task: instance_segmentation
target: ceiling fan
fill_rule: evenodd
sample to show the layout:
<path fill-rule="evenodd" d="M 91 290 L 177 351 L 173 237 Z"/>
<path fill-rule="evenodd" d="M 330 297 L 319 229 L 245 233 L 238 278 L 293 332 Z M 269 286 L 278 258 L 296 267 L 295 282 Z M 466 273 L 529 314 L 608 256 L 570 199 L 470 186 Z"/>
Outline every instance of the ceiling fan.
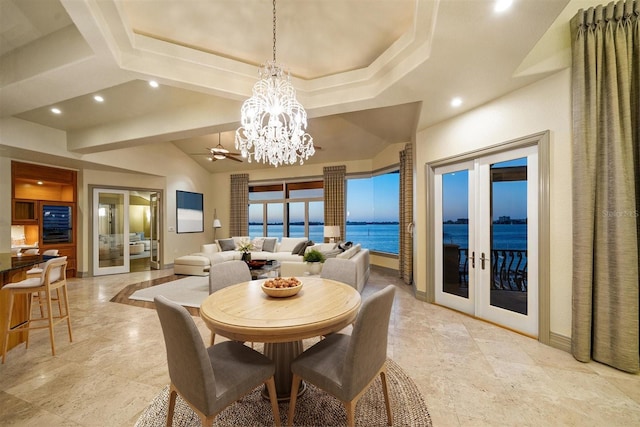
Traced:
<path fill-rule="evenodd" d="M 207 156 L 208 161 L 215 161 L 219 160 L 230 159 L 239 162 L 244 161 L 240 158 L 235 157 L 242 155 L 239 153 L 232 153 L 221 145 L 220 138 L 220 132 L 218 135 L 218 145 L 212 148 L 207 148 L 207 153 L 200 154 L 200 153 L 193 155 L 202 155 Z"/>

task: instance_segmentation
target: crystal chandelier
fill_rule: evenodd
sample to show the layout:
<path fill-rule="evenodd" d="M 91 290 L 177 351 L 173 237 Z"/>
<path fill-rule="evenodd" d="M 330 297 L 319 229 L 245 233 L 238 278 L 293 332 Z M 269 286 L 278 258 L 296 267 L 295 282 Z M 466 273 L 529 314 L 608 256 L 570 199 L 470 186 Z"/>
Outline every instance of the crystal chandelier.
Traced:
<path fill-rule="evenodd" d="M 260 80 L 254 85 L 251 97 L 245 101 L 241 109 L 241 127 L 236 130 L 235 143 L 236 149 L 251 162 L 253 157 L 257 162 L 269 163 L 276 167 L 282 164 L 293 164 L 298 161 L 302 165 L 304 161 L 314 154 L 313 138 L 306 132 L 307 122 L 307 115 L 301 104 L 297 101 L 294 88 L 291 83 L 289 73 L 285 73 L 276 63 L 276 0 L 273 4 L 273 60 L 266 63 L 259 70 Z"/>

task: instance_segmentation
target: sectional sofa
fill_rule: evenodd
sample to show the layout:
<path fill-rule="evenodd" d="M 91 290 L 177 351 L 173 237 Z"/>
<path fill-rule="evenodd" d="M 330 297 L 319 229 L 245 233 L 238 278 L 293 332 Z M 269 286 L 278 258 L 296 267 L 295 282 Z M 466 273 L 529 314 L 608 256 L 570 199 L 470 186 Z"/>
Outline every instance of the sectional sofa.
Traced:
<path fill-rule="evenodd" d="M 214 243 L 202 245 L 200 251 L 189 255 L 179 257 L 174 260 L 174 274 L 207 276 L 210 265 L 226 261 L 242 259 L 242 252 L 236 248 L 251 241 L 253 247 L 250 252 L 252 260 L 278 260 L 281 264 L 281 276 L 301 276 L 306 274 L 307 268 L 303 258 L 304 253 L 312 249 L 316 249 L 324 253 L 327 258 L 333 257 L 350 260 L 354 265 L 348 264 L 347 268 L 353 269 L 350 275 L 354 279 L 352 285 L 361 291 L 368 279 L 370 267 L 369 258 L 369 251 L 357 244 L 346 250 L 341 250 L 336 243 L 327 243 L 313 244 L 306 238 L 283 237 L 279 242 L 277 238 L 262 237 L 250 238 L 247 236 L 239 236 L 226 239 L 219 239 Z"/>

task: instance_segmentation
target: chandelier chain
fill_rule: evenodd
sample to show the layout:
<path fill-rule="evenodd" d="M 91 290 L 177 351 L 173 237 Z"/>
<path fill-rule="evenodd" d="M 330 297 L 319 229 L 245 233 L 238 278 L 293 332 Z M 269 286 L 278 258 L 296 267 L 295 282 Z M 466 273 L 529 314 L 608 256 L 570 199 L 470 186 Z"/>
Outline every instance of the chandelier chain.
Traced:
<path fill-rule="evenodd" d="M 276 60 L 276 0 L 273 0 L 273 61 L 275 64 Z"/>

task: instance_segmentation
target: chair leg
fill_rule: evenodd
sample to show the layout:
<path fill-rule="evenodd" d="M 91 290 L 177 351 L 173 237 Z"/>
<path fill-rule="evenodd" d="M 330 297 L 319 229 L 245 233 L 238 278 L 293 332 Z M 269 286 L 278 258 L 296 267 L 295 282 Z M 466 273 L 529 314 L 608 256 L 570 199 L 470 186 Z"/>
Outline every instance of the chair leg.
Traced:
<path fill-rule="evenodd" d="M 295 408 L 297 397 L 300 382 L 301 378 L 297 374 L 293 374 L 290 399 L 289 402 L 289 408 L 287 418 L 287 426 L 293 426 L 293 422 L 295 413 Z"/>
<path fill-rule="evenodd" d="M 211 332 L 211 336 L 210 343 L 211 346 L 214 345 L 215 337 L 215 333 L 213 332 Z"/>
<path fill-rule="evenodd" d="M 27 330 L 27 335 L 25 341 L 25 348 L 29 348 L 30 329 L 33 321 L 39 319 L 33 319 L 32 309 L 33 305 L 33 293 L 29 294 L 28 293 L 27 304 L 27 312 L 28 314 L 26 330 Z"/>
<path fill-rule="evenodd" d="M 7 325 L 5 333 L 4 344 L 2 358 L 2 364 L 6 363 L 5 362 L 6 354 L 8 346 L 11 327 L 11 319 L 12 315 L 14 298 L 13 293 L 9 291 L 9 295 L 8 302 L 9 306 L 7 312 L 8 310 L 8 315 L 6 321 L 6 325 Z"/>
<path fill-rule="evenodd" d="M 388 388 L 386 370 L 386 365 L 380 373 L 383 391 L 387 416 L 387 423 L 390 427 L 392 424 L 392 415 L 390 402 Z"/>
<path fill-rule="evenodd" d="M 170 389 L 169 400 L 168 410 L 166 424 L 167 427 L 171 427 L 172 425 L 176 399 L 177 395 L 177 391 L 174 389 L 173 385 L 170 385 Z"/>
<path fill-rule="evenodd" d="M 345 410 L 346 408 L 347 422 L 347 426 L 350 427 L 354 427 L 355 425 L 355 409 L 357 401 L 357 399 L 348 402 L 344 402 Z"/>
<path fill-rule="evenodd" d="M 51 291 L 47 288 L 46 292 L 45 290 L 48 315 L 48 326 L 50 337 L 51 347 L 52 351 L 52 355 L 55 356 L 55 347 L 54 328 L 52 308 L 51 299 Z"/>
<path fill-rule="evenodd" d="M 73 342 L 72 335 L 72 330 L 70 318 L 70 312 L 68 296 L 67 288 L 66 283 L 62 288 L 62 295 L 64 298 L 65 314 L 67 322 L 69 337 L 70 342 Z M 60 289 L 58 289 L 58 296 L 59 300 L 61 298 L 60 293 Z M 62 308 L 59 309 L 62 310 Z M 59 312 L 62 313 L 62 311 Z"/>
<path fill-rule="evenodd" d="M 271 403 L 275 426 L 281 426 L 281 422 L 278 405 L 277 395 L 275 387 L 275 381 L 272 375 L 265 383 L 267 387 Z"/>

